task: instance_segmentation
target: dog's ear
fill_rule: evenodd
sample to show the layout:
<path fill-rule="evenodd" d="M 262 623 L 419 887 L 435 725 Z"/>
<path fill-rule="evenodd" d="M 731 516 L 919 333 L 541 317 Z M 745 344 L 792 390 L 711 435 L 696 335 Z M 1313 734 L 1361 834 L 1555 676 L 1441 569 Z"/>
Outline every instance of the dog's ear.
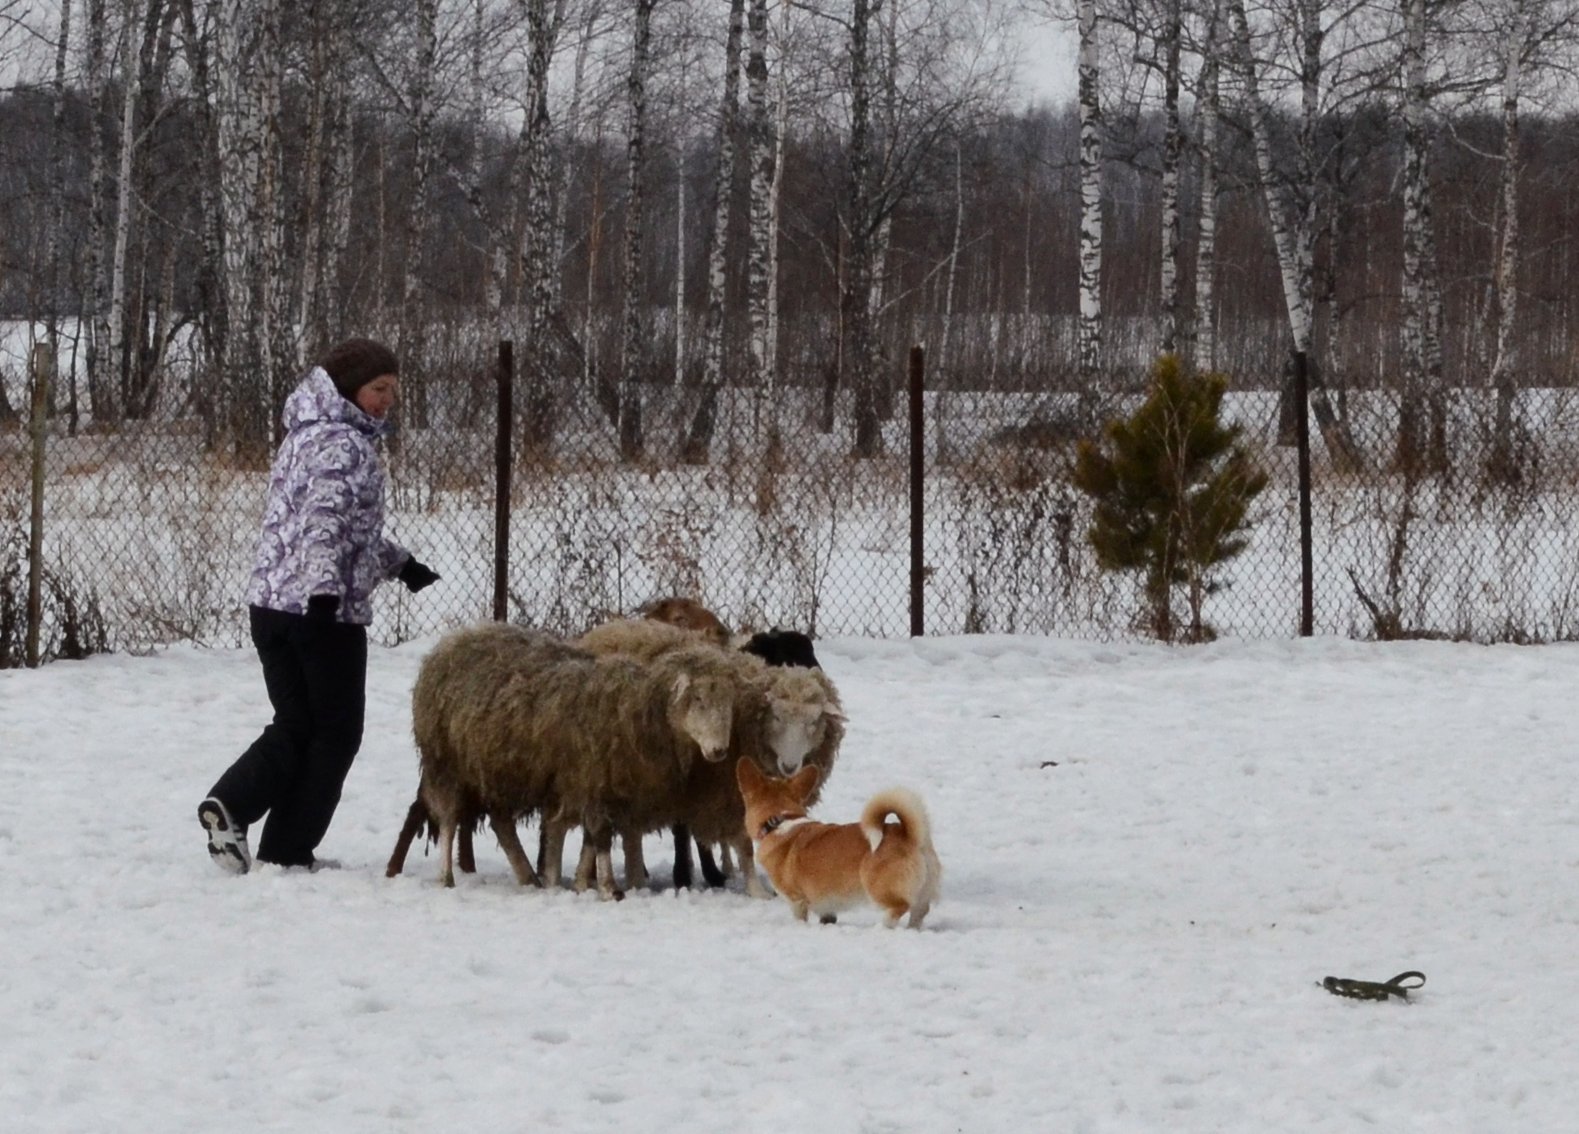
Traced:
<path fill-rule="evenodd" d="M 758 791 L 764 786 L 764 778 L 753 762 L 747 758 L 743 757 L 737 760 L 736 769 L 737 782 L 743 792 Z"/>
<path fill-rule="evenodd" d="M 820 775 L 820 769 L 815 765 L 806 765 L 790 779 L 790 787 L 798 798 L 804 800 L 815 787 Z"/>

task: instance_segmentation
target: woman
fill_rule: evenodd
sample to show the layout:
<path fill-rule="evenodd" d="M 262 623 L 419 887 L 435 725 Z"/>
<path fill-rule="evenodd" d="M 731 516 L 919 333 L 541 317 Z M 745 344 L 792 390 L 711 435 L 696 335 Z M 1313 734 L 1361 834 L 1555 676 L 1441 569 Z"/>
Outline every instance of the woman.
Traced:
<path fill-rule="evenodd" d="M 376 447 L 398 393 L 398 362 L 389 348 L 368 339 L 351 339 L 331 349 L 286 400 L 283 417 L 287 433 L 271 469 L 266 509 L 248 594 L 251 636 L 259 656 L 275 718 L 224 774 L 198 808 L 212 861 L 229 873 L 246 873 L 252 864 L 246 829 L 267 815 L 258 846 L 257 860 L 287 866 L 316 867 L 314 853 L 329 826 L 363 731 L 370 594 L 384 578 L 397 578 L 414 593 L 440 577 L 383 535 L 384 479 Z"/>

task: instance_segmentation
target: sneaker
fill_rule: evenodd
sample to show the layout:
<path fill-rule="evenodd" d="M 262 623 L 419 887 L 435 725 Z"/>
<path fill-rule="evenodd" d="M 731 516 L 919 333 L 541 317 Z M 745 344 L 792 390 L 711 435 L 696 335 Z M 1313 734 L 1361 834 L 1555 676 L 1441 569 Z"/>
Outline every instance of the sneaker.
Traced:
<path fill-rule="evenodd" d="M 233 874 L 245 874 L 250 870 L 252 860 L 246 837 L 246 827 L 235 823 L 225 805 L 217 798 L 209 797 L 198 806 L 198 818 L 208 834 L 208 849 L 212 860 L 220 869 Z"/>

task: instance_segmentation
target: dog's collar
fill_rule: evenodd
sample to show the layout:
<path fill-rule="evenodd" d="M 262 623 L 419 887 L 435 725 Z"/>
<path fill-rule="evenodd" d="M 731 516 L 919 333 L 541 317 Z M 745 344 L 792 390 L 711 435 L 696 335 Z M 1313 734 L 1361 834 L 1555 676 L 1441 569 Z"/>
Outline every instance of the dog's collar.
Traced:
<path fill-rule="evenodd" d="M 765 838 L 776 832 L 783 832 L 810 821 L 804 813 L 796 816 L 781 814 L 771 817 L 762 824 L 758 834 L 758 840 Z"/>

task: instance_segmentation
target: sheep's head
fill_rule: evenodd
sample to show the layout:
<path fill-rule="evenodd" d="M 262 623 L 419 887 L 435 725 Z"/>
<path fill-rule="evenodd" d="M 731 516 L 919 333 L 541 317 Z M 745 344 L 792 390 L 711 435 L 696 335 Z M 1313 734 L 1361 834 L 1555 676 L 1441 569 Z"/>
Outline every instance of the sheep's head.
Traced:
<path fill-rule="evenodd" d="M 683 673 L 676 678 L 672 691 L 669 716 L 675 728 L 691 738 L 697 745 L 704 759 L 714 763 L 724 758 L 729 747 L 733 715 L 734 685 L 726 677 Z"/>
<path fill-rule="evenodd" d="M 779 774 L 786 776 L 796 774 L 808 756 L 822 744 L 833 722 L 842 722 L 845 718 L 839 707 L 813 679 L 802 671 L 778 670 L 768 697 L 768 711 L 765 722 L 767 744 L 773 753 Z"/>

